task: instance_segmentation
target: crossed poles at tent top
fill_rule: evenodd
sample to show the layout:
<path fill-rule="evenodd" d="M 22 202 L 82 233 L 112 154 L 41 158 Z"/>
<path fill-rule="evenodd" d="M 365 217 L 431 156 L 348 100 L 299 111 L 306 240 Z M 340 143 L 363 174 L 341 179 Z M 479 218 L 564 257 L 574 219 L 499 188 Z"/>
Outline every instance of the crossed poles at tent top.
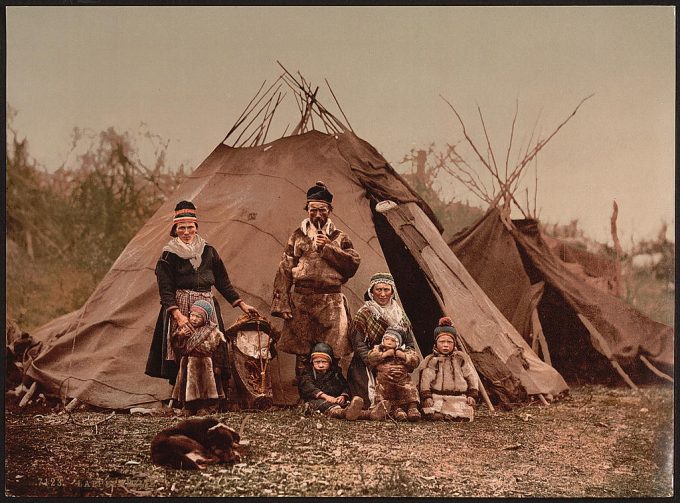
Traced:
<path fill-rule="evenodd" d="M 286 69 L 281 63 L 276 61 L 284 71 L 266 90 L 262 91 L 266 84 L 266 79 L 262 84 L 255 95 L 247 105 L 228 132 L 221 143 L 225 143 L 231 138 L 229 145 L 233 147 L 252 147 L 261 145 L 265 143 L 276 111 L 286 95 L 282 88 L 284 84 L 291 89 L 300 114 L 300 119 L 288 136 L 294 136 L 316 128 L 315 117 L 319 120 L 328 134 L 337 134 L 353 130 L 327 79 L 324 79 L 333 98 L 345 121 L 344 123 L 318 101 L 317 94 L 319 90 L 318 86 L 313 89 L 311 83 L 304 78 L 298 70 L 297 78 Z M 285 137 L 291 124 L 288 124 L 280 137 Z"/>

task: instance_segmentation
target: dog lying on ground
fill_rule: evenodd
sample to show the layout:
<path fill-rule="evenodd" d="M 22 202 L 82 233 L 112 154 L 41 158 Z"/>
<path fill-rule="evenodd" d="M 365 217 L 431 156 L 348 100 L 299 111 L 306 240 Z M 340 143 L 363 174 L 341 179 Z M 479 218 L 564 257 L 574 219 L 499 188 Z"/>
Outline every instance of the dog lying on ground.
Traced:
<path fill-rule="evenodd" d="M 183 420 L 174 426 L 161 431 L 155 436 L 151 443 L 151 457 L 154 464 L 181 469 L 204 469 L 208 464 L 219 463 L 228 463 L 240 461 L 239 445 L 240 435 L 235 431 L 212 417 Z"/>

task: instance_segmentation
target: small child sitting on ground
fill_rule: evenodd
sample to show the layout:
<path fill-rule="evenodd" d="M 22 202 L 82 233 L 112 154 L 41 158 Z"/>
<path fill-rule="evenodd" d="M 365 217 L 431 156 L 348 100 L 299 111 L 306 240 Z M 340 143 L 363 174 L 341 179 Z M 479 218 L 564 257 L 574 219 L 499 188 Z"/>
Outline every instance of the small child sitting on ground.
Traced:
<path fill-rule="evenodd" d="M 177 378 L 172 393 L 172 398 L 182 404 L 183 415 L 206 415 L 217 411 L 217 400 L 222 397 L 218 392 L 213 366 L 212 355 L 217 349 L 220 342 L 225 340 L 216 323 L 210 321 L 214 309 L 211 303 L 205 300 L 197 300 L 190 308 L 189 323 L 178 329 L 172 334 L 173 347 L 181 357 Z"/>
<path fill-rule="evenodd" d="M 324 342 L 315 344 L 311 352 L 309 363 L 300 377 L 298 387 L 300 396 L 312 410 L 317 410 L 333 418 L 346 419 L 352 421 L 358 419 L 369 419 L 369 411 L 363 411 L 363 398 L 356 396 L 350 399 L 349 385 L 343 376 L 340 368 L 333 355 L 332 348 Z"/>
<path fill-rule="evenodd" d="M 420 357 L 418 353 L 402 344 L 403 336 L 401 330 L 395 327 L 388 327 L 383 336 L 381 344 L 374 346 L 367 355 L 369 365 L 377 370 L 375 398 L 375 405 L 373 409 L 373 419 L 384 419 L 387 414 L 392 415 L 397 421 L 417 421 L 422 417 L 417 407 L 419 400 L 418 392 L 411 380 L 410 373 L 420 364 Z"/>
<path fill-rule="evenodd" d="M 422 408 L 426 419 L 439 420 L 447 419 L 457 421 L 472 421 L 474 416 L 474 406 L 478 397 L 479 379 L 476 371 L 468 355 L 464 352 L 457 349 L 455 337 L 457 332 L 449 317 L 440 318 L 439 324 L 434 331 L 435 343 L 432 354 L 427 356 L 424 360 L 419 380 L 419 390 L 422 403 Z"/>

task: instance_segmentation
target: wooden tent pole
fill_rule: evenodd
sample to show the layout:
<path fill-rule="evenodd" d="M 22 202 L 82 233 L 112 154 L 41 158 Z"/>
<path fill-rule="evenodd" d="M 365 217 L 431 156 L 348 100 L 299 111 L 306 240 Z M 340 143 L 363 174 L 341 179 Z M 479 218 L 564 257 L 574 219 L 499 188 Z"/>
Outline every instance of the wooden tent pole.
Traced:
<path fill-rule="evenodd" d="M 327 79 L 324 79 L 335 101 L 347 124 L 351 131 L 353 131 L 353 129 L 348 119 L 340 105 L 340 104 L 333 91 Z"/>
<path fill-rule="evenodd" d="M 629 387 L 635 391 L 639 391 L 639 389 L 623 369 L 621 366 L 614 358 L 607 342 L 604 338 L 589 320 L 579 312 L 578 314 L 579 318 L 590 334 L 594 341 L 596 341 L 602 351 L 608 359 L 615 370 L 623 379 Z"/>
<path fill-rule="evenodd" d="M 262 88 L 266 84 L 266 79 L 258 91 L 229 132 L 227 134 L 221 143 L 224 143 L 229 137 L 247 118 L 253 111 L 257 106 L 267 95 L 276 84 L 279 80 L 283 80 L 282 75 L 272 83 L 272 84 L 262 95 L 254 104 L 252 104 L 254 100 L 258 97 Z M 281 86 L 281 85 L 272 93 L 275 94 Z M 237 139 L 234 144 L 239 140 Z M 245 129 L 247 129 L 247 125 Z"/>
<path fill-rule="evenodd" d="M 541 330 L 538 335 L 542 354 L 544 362 L 551 366 L 552 364 L 548 346 L 544 333 Z"/>
<path fill-rule="evenodd" d="M 623 369 L 617 361 L 612 359 L 611 361 L 612 365 L 619 374 L 624 380 L 629 387 L 635 391 L 639 391 L 639 389 Z"/>
<path fill-rule="evenodd" d="M 543 361 L 552 366 L 548 345 L 540 323 L 537 309 L 535 307 L 531 316 L 532 330 L 534 334 L 532 341 L 531 349 L 537 354 L 538 354 L 539 343 L 540 345 Z"/>
<path fill-rule="evenodd" d="M 660 377 L 674 384 L 674 379 L 661 371 L 652 364 L 645 356 L 640 354 L 639 357 L 644 364 L 655 374 Z"/>
<path fill-rule="evenodd" d="M 482 397 L 490 412 L 495 412 L 495 409 L 491 402 L 487 392 L 483 384 L 481 379 L 478 374 L 478 381 Z M 461 348 L 470 359 L 474 367 L 474 364 L 464 343 L 461 336 L 458 334 L 456 334 L 458 341 L 458 343 Z"/>
<path fill-rule="evenodd" d="M 34 381 L 26 393 L 21 400 L 18 407 L 23 408 L 27 404 L 34 394 L 36 390 L 38 385 L 37 381 Z"/>
<path fill-rule="evenodd" d="M 235 129 L 241 124 L 244 115 L 247 115 L 248 110 L 253 101 L 258 97 L 260 92 L 266 83 L 266 79 L 265 79 L 255 95 L 247 105 L 243 111 L 225 137 L 222 141 L 223 144 Z"/>
<path fill-rule="evenodd" d="M 495 409 L 491 402 L 486 390 L 480 378 L 479 381 L 480 388 L 480 392 L 482 395 L 484 401 L 487 406 L 492 413 L 495 412 Z"/>
<path fill-rule="evenodd" d="M 73 411 L 79 404 L 80 402 L 78 398 L 74 398 L 64 407 L 64 411 L 69 412 Z"/>
<path fill-rule="evenodd" d="M 538 355 L 539 346 L 538 333 L 534 327 L 532 327 L 532 335 L 531 346 L 531 350 Z"/>

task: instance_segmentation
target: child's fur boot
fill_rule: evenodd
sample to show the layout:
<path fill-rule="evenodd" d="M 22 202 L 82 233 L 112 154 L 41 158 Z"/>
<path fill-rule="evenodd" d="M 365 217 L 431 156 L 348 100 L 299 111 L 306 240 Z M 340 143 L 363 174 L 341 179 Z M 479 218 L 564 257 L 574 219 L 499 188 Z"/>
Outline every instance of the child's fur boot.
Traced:
<path fill-rule="evenodd" d="M 351 400 L 349 404 L 345 410 L 345 419 L 352 421 L 356 420 L 360 415 L 362 411 L 364 403 L 362 398 L 358 396 L 354 396 Z"/>
<path fill-rule="evenodd" d="M 408 407 L 407 412 L 407 419 L 412 422 L 415 422 L 420 420 L 421 419 L 421 415 L 417 408 L 417 406 L 415 403 L 411 403 Z"/>
<path fill-rule="evenodd" d="M 329 417 L 339 419 L 344 419 L 345 417 L 345 409 L 344 409 L 339 406 L 334 406 L 326 411 L 326 413 Z"/>

